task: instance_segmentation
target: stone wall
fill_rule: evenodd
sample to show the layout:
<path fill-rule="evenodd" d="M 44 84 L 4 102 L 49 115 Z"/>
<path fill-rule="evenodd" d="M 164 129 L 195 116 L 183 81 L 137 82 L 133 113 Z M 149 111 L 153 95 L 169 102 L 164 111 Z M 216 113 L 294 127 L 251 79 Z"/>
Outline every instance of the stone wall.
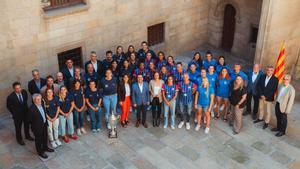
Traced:
<path fill-rule="evenodd" d="M 286 1 L 278 0 L 264 0 L 263 5 L 263 11 L 262 18 L 260 22 L 260 30 L 258 38 L 258 47 L 256 52 L 256 56 L 255 60 L 258 62 L 263 63 L 263 65 L 274 65 L 275 67 L 277 57 L 280 51 L 281 43 L 285 41 L 286 51 L 286 72 L 290 73 L 294 75 L 299 78 L 300 71 L 299 66 L 297 67 L 297 60 L 299 65 L 299 61 L 300 37 L 300 22 L 299 18 L 300 10 L 300 0 L 290 0 Z"/>
<path fill-rule="evenodd" d="M 221 47 L 222 41 L 222 34 L 223 28 L 224 14 L 225 6 L 228 4 L 232 5 L 236 11 L 236 22 L 233 46 L 231 52 L 244 58 L 248 60 L 253 61 L 255 53 L 255 46 L 253 49 L 253 45 L 249 43 L 250 38 L 251 34 L 251 25 L 258 27 L 260 18 L 261 10 L 262 0 L 220 0 L 222 1 L 216 0 L 212 0 L 210 4 L 209 17 L 209 38 L 208 43 L 218 48 Z"/>
<path fill-rule="evenodd" d="M 31 70 L 37 68 L 41 71 L 41 75 L 53 74 L 58 71 L 58 66 L 57 53 L 81 46 L 83 50 L 83 60 L 86 61 L 90 51 L 95 50 L 99 57 L 103 58 L 105 51 L 110 49 L 114 51 L 117 45 L 123 45 L 126 50 L 129 43 L 139 48 L 140 42 L 147 39 L 147 26 L 153 25 L 161 22 L 165 22 L 165 42 L 153 48 L 165 50 L 167 54 L 173 55 L 193 49 L 204 44 L 207 40 L 208 6 L 210 1 L 206 0 L 97 0 L 86 0 L 87 5 L 44 13 L 41 7 L 40 0 L 0 0 L 1 9 L 0 14 L 0 69 L 1 73 L 0 78 L 0 114 L 7 112 L 5 108 L 7 94 L 11 91 L 11 83 L 18 79 L 27 89 L 27 81 L 31 79 Z"/>

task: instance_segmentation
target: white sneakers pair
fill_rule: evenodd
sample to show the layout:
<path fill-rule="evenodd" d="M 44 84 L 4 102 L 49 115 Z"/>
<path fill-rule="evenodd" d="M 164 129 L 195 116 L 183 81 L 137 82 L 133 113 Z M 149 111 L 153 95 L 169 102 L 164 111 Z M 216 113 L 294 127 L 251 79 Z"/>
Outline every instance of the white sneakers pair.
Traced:
<path fill-rule="evenodd" d="M 84 128 L 83 127 L 79 129 L 77 129 L 77 135 L 80 136 L 83 134 L 86 134 L 86 132 Z"/>
<path fill-rule="evenodd" d="M 201 127 L 198 123 L 195 128 L 195 131 L 199 131 Z M 209 128 L 207 126 L 205 129 L 205 134 L 208 134 L 209 132 Z"/>
<path fill-rule="evenodd" d="M 171 129 L 174 130 L 175 130 L 175 126 L 171 126 Z M 163 128 L 166 129 L 167 127 L 167 125 L 164 125 Z"/>
<path fill-rule="evenodd" d="M 52 149 L 53 147 L 54 149 L 57 148 L 57 147 L 62 145 L 62 144 L 58 139 L 56 140 L 51 142 Z"/>
<path fill-rule="evenodd" d="M 178 126 L 179 130 L 180 129 L 183 127 L 184 123 L 185 122 L 181 121 Z M 186 125 L 186 129 L 189 130 L 190 130 L 190 123 L 187 122 Z"/>

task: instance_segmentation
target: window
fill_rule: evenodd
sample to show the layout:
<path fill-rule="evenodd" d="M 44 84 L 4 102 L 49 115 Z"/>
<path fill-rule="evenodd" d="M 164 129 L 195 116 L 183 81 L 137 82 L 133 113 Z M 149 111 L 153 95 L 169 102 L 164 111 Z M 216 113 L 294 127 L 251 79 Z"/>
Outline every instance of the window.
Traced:
<path fill-rule="evenodd" d="M 43 9 L 46 10 L 56 9 L 58 8 L 74 5 L 82 3 L 85 3 L 85 0 L 41 0 Z"/>
<path fill-rule="evenodd" d="M 65 68 L 65 64 L 66 60 L 71 59 L 74 63 L 74 65 L 78 66 L 83 67 L 82 55 L 82 51 L 81 47 L 73 49 L 66 51 L 56 54 L 58 55 L 59 70 L 61 70 L 64 66 Z"/>
<path fill-rule="evenodd" d="M 164 42 L 164 23 L 158 23 L 160 24 L 153 25 L 148 27 L 148 42 L 150 46 L 158 44 Z"/>
<path fill-rule="evenodd" d="M 251 25 L 251 30 L 250 34 L 249 43 L 256 43 L 258 34 L 258 27 L 252 26 Z"/>

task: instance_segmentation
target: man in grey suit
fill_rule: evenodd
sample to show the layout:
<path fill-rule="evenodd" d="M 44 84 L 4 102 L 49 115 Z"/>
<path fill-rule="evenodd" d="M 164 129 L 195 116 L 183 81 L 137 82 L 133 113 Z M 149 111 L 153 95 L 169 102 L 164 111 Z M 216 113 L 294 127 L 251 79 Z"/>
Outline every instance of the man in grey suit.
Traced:
<path fill-rule="evenodd" d="M 274 136 L 280 137 L 284 135 L 285 135 L 286 130 L 287 126 L 287 114 L 289 114 L 291 112 L 295 97 L 295 91 L 294 87 L 290 84 L 291 78 L 291 76 L 287 74 L 283 78 L 283 83 L 279 85 L 278 90 L 278 94 L 276 99 L 275 112 L 277 120 L 277 127 L 272 129 L 273 132 L 277 132 L 278 133 Z"/>
<path fill-rule="evenodd" d="M 142 74 L 138 74 L 137 78 L 137 82 L 133 84 L 132 89 L 132 103 L 133 107 L 137 110 L 137 118 L 136 127 L 139 127 L 139 125 L 141 122 L 146 129 L 148 126 L 146 122 L 146 115 L 147 107 L 150 103 L 150 99 L 149 90 L 147 82 L 144 82 L 143 80 L 143 76 Z M 140 120 L 142 119 L 142 121 Z"/>

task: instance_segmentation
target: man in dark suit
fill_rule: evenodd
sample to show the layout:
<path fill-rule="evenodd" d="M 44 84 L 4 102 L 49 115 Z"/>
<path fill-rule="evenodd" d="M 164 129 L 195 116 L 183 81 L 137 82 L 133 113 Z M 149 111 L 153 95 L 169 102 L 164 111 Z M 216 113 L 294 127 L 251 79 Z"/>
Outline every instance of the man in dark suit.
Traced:
<path fill-rule="evenodd" d="M 92 64 L 95 72 L 97 72 L 97 73 L 99 77 L 103 75 L 104 73 L 102 65 L 102 62 L 101 61 L 97 59 L 97 56 L 95 51 L 92 51 L 90 56 L 90 60 L 85 63 L 85 73 L 89 72 L 88 71 L 87 68 L 89 64 Z"/>
<path fill-rule="evenodd" d="M 63 75 L 64 83 L 67 87 L 68 85 L 69 79 L 73 77 L 74 77 L 75 69 L 73 65 L 73 63 L 72 59 L 67 59 L 65 63 L 66 65 L 61 71 Z"/>
<path fill-rule="evenodd" d="M 21 85 L 19 82 L 15 82 L 14 81 L 13 86 L 14 91 L 7 97 L 7 108 L 11 113 L 13 117 L 15 127 L 16 137 L 17 142 L 21 145 L 25 145 L 24 141 L 23 140 L 21 132 L 22 128 L 22 124 L 24 124 L 25 139 L 32 141 L 35 140 L 30 136 L 28 118 L 28 107 L 27 102 L 28 96 L 26 90 L 22 89 Z"/>
<path fill-rule="evenodd" d="M 137 118 L 136 127 L 139 127 L 140 122 L 141 124 L 141 119 L 142 119 L 142 123 L 145 128 L 149 127 L 148 126 L 146 122 L 146 116 L 147 106 L 149 106 L 150 102 L 149 88 L 147 82 L 144 82 L 143 79 L 143 75 L 141 74 L 140 73 L 137 77 L 137 82 L 133 84 L 132 89 L 132 103 L 133 107 L 137 110 Z M 142 114 L 142 117 L 141 116 Z"/>
<path fill-rule="evenodd" d="M 35 138 L 35 144 L 38 155 L 42 158 L 47 159 L 48 157 L 48 155 L 44 153 L 47 152 L 54 152 L 54 150 L 48 147 L 48 139 L 47 126 L 48 126 L 45 108 L 42 104 L 42 98 L 41 94 L 35 94 L 31 97 L 33 97 L 33 103 L 29 109 L 29 119 L 32 126 L 32 130 L 34 134 Z"/>
<path fill-rule="evenodd" d="M 40 89 L 44 86 L 46 85 L 46 80 L 42 78 L 40 78 L 39 70 L 35 69 L 33 71 L 32 69 L 32 73 L 33 79 L 32 80 L 28 82 L 28 90 L 31 95 L 35 94 L 36 93 L 40 93 Z"/>
<path fill-rule="evenodd" d="M 255 120 L 257 115 L 259 104 L 259 98 L 257 94 L 257 85 L 260 78 L 263 74 L 263 73 L 260 69 L 260 65 L 258 64 L 254 64 L 253 67 L 253 69 L 249 71 L 248 76 L 247 74 L 248 79 L 247 92 L 247 110 L 243 115 L 251 114 L 252 113 L 252 117 L 254 121 Z M 251 107 L 252 97 L 254 101 L 254 105 L 253 109 Z M 250 111 L 252 110 L 254 111 L 252 112 Z"/>
<path fill-rule="evenodd" d="M 272 66 L 268 66 L 266 69 L 266 74 L 264 75 L 259 79 L 258 86 L 257 90 L 259 98 L 259 115 L 258 119 L 253 122 L 256 123 L 263 121 L 264 118 L 265 123 L 263 127 L 263 129 L 266 129 L 267 128 L 270 121 L 272 108 L 273 108 L 273 104 L 275 92 L 277 91 L 278 83 L 278 78 L 273 75 L 274 69 Z"/>

